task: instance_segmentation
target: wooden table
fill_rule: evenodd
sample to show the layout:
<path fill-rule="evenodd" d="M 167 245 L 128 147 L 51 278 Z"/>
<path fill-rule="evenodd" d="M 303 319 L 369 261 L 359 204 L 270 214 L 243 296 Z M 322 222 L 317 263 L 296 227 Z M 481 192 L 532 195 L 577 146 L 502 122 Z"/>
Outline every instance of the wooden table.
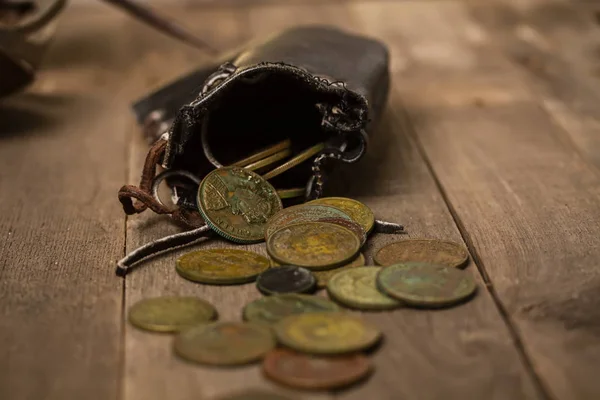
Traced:
<path fill-rule="evenodd" d="M 591 1 L 528 0 L 462 1 L 317 1 L 247 2 L 230 0 L 194 6 L 160 6 L 219 49 L 230 49 L 252 38 L 300 23 L 327 23 L 382 39 L 390 46 L 393 86 L 388 109 L 366 158 L 337 176 L 336 194 L 360 199 L 371 207 L 379 218 L 404 223 L 411 237 L 441 238 L 465 243 L 471 254 L 470 270 L 480 285 L 478 297 L 463 306 L 440 311 L 405 309 L 382 313 L 366 313 L 363 317 L 384 330 L 386 342 L 373 356 L 376 371 L 367 382 L 342 392 L 306 393 L 288 390 L 263 379 L 259 365 L 230 369 L 199 367 L 173 357 L 170 336 L 142 333 L 125 322 L 126 311 L 136 300 L 157 295 L 199 295 L 216 304 L 222 320 L 239 320 L 242 305 L 260 296 L 253 285 L 226 287 L 203 286 L 180 279 L 174 268 L 175 252 L 151 261 L 124 279 L 114 276 L 115 261 L 137 246 L 179 229 L 166 219 L 146 213 L 126 219 L 115 194 L 122 183 L 137 183 L 146 148 L 129 107 L 132 101 L 209 59 L 206 55 L 162 35 L 104 5 L 73 6 L 64 15 L 37 82 L 25 93 L 2 101 L 0 108 L 0 297 L 0 399 L 110 399 L 143 400 L 214 399 L 250 388 L 285 394 L 291 399 L 595 399 L 600 392 L 600 241 L 600 32 Z M 382 244 L 407 237 L 375 235 L 365 249 L 368 260 Z M 247 247 L 264 254 L 264 244 Z M 226 246 L 224 242 L 212 241 L 206 247 Z"/>

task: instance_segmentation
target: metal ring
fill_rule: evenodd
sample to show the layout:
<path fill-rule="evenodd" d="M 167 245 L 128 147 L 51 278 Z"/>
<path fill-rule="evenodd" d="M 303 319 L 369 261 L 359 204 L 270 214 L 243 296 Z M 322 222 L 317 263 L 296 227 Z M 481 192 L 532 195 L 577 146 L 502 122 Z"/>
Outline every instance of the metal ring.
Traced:
<path fill-rule="evenodd" d="M 222 168 L 224 165 L 219 162 L 214 156 L 208 144 L 208 115 L 205 115 L 203 118 L 201 130 L 201 143 L 204 154 L 210 163 L 217 168 Z"/>
<path fill-rule="evenodd" d="M 152 183 L 152 194 L 156 201 L 162 205 L 166 206 L 161 200 L 158 194 L 158 190 L 160 185 L 164 179 L 174 176 L 179 176 L 187 178 L 195 183 L 195 184 L 200 185 L 201 181 L 198 177 L 191 173 L 187 171 L 183 170 L 166 170 L 157 175 L 154 179 Z"/>

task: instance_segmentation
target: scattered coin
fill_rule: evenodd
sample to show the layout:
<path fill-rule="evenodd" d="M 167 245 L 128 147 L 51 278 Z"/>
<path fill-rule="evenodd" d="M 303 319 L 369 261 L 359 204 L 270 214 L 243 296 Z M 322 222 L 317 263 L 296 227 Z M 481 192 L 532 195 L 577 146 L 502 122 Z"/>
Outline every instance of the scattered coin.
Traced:
<path fill-rule="evenodd" d="M 375 219 L 374 215 L 371 209 L 362 203 L 356 200 L 342 197 L 329 197 L 313 200 L 307 204 L 321 204 L 333 206 L 340 209 L 346 213 L 355 221 L 361 225 L 367 235 L 369 234 L 374 227 Z"/>
<path fill-rule="evenodd" d="M 314 287 L 316 283 L 316 279 L 309 270 L 301 267 L 287 265 L 268 269 L 258 276 L 256 283 L 258 290 L 267 295 L 281 293 L 305 293 L 311 291 Z"/>
<path fill-rule="evenodd" d="M 367 324 L 360 319 L 344 313 L 308 313 L 286 317 L 275 325 L 275 334 L 280 343 L 295 350 L 312 354 L 337 354 L 348 353 L 367 349 L 379 341 L 381 337 L 381 332 L 375 328 Z"/>
<path fill-rule="evenodd" d="M 382 269 L 377 278 L 378 287 L 387 294 L 408 304 L 426 307 L 440 307 L 453 305 L 463 301 L 475 293 L 476 285 L 471 275 L 467 272 L 452 267 L 423 263 L 406 263 L 390 266 Z"/>
<path fill-rule="evenodd" d="M 180 332 L 175 339 L 174 346 L 175 352 L 183 358 L 203 364 L 218 365 L 236 365 L 249 363 L 260 359 L 275 346 L 275 341 L 271 330 L 266 327 L 249 323 L 223 322 L 193 327 Z"/>
<path fill-rule="evenodd" d="M 291 387 L 303 389 L 334 389 L 350 385 L 365 377 L 372 370 L 369 360 L 363 354 L 356 354 L 345 356 L 328 356 L 330 357 L 308 355 L 285 349 L 275 349 L 268 353 L 263 362 L 263 371 L 266 376 L 275 381 Z"/>
<path fill-rule="evenodd" d="M 388 244 L 377 251 L 374 257 L 375 263 L 382 266 L 387 266 L 407 262 L 419 262 L 458 267 L 465 265 L 468 259 L 468 253 L 464 247 L 457 243 L 447 241 L 431 239 L 409 239 Z"/>
<path fill-rule="evenodd" d="M 365 259 L 363 254 L 359 253 L 357 257 L 351 262 L 345 265 L 333 269 L 321 271 L 313 271 L 313 275 L 314 275 L 317 281 L 317 287 L 322 288 L 326 287 L 328 282 L 331 278 L 331 277 L 339 272 L 352 268 L 361 267 L 365 265 Z"/>
<path fill-rule="evenodd" d="M 272 216 L 282 209 L 282 202 L 272 185 L 255 173 L 238 167 L 225 167 L 214 170 L 207 174 L 199 186 L 197 200 L 199 210 L 209 227 L 222 236 L 229 240 L 240 243 L 252 243 L 261 241 L 264 237 L 265 224 Z"/>
<path fill-rule="evenodd" d="M 258 299 L 246 305 L 243 311 L 243 315 L 244 319 L 251 322 L 271 324 L 276 323 L 286 317 L 293 315 L 305 313 L 322 313 L 337 312 L 341 310 L 336 304 L 327 299 L 321 297 L 301 294 L 281 294 Z"/>
<path fill-rule="evenodd" d="M 353 221 L 340 218 L 321 218 L 313 222 L 322 222 L 333 223 L 344 227 L 350 230 L 356 234 L 360 241 L 361 247 L 365 244 L 367 239 L 367 235 L 362 227 L 357 223 Z"/>
<path fill-rule="evenodd" d="M 280 211 L 269 220 L 265 228 L 265 241 L 276 231 L 286 226 L 297 223 L 306 222 L 315 222 L 326 219 L 346 220 L 350 222 L 353 222 L 352 218 L 347 214 L 345 212 L 334 207 L 323 205 L 307 205 L 303 204 L 286 208 Z"/>
<path fill-rule="evenodd" d="M 158 332 L 177 332 L 184 328 L 199 324 L 206 323 L 216 318 L 217 314 L 216 309 L 209 303 L 199 298 L 193 297 L 156 297 L 142 300 L 133 305 L 130 309 L 129 314 L 129 320 L 131 324 L 141 329 Z"/>
<path fill-rule="evenodd" d="M 184 255 L 177 260 L 176 267 L 177 272 L 184 278 L 197 282 L 213 284 L 232 284 L 245 283 L 254 281 L 256 277 L 270 267 L 270 260 L 254 252 L 235 249 L 225 248 L 219 249 L 210 249 L 191 252 Z"/>
<path fill-rule="evenodd" d="M 224 397 L 219 397 L 218 400 L 293 400 L 292 398 L 276 393 L 270 392 L 254 389 L 249 389 L 251 390 L 243 391 L 227 395 Z"/>
<path fill-rule="evenodd" d="M 298 224 L 293 224 L 282 228 L 273 233 L 267 241 L 267 251 L 271 257 L 281 264 L 302 266 L 311 269 L 329 269 L 346 263 L 354 258 L 360 249 L 360 242 L 358 237 L 350 230 L 335 224 L 318 222 L 306 222 Z"/>
<path fill-rule="evenodd" d="M 376 278 L 382 267 L 364 266 L 362 267 L 347 269 L 336 274 L 330 279 L 327 288 L 330 297 L 340 303 L 353 308 L 364 310 L 382 310 L 393 309 L 401 306 L 401 302 L 379 291 L 376 284 Z"/>

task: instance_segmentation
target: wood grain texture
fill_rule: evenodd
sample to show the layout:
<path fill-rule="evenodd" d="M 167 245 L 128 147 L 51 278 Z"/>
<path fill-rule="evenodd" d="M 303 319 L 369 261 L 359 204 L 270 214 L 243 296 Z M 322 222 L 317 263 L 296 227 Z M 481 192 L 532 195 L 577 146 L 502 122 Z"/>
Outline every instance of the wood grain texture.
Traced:
<path fill-rule="evenodd" d="M 123 398 L 128 400 L 179 399 L 213 399 L 242 391 L 254 389 L 286 394 L 291 392 L 264 381 L 259 365 L 235 368 L 220 368 L 200 366 L 180 359 L 172 351 L 172 335 L 157 335 L 141 331 L 126 323 L 125 330 L 125 365 Z M 241 308 L 251 300 L 262 297 L 253 284 L 222 287 L 196 284 L 180 277 L 175 270 L 175 261 L 178 256 L 195 249 L 232 246 L 224 241 L 212 240 L 203 245 L 181 250 L 147 262 L 126 277 L 125 308 L 129 309 L 135 302 L 145 298 L 164 295 L 192 295 L 201 297 L 214 304 L 218 311 L 220 320 L 241 320 Z M 146 38 L 147 44 L 142 51 L 141 57 L 145 66 L 143 73 L 160 79 L 153 83 L 157 86 L 177 77 L 183 72 L 192 69 L 204 60 L 197 58 L 195 50 L 179 45 L 174 45 L 167 39 L 154 34 L 141 33 L 142 25 L 133 28 L 132 36 Z M 247 20 L 241 12 L 230 10 L 211 10 L 192 9 L 175 13 L 179 19 L 196 23 L 200 35 L 210 35 L 224 51 L 238 46 L 248 39 Z M 150 241 L 181 230 L 167 219 L 146 213 L 128 218 L 127 251 L 131 250 Z M 131 126 L 130 182 L 137 184 L 148 146 L 141 138 L 132 116 Z M 263 245 L 235 247 L 254 250 L 266 255 Z M 294 399 L 326 399 L 327 395 L 306 396 Z M 138 96 L 146 94 L 144 89 Z"/>
<path fill-rule="evenodd" d="M 597 238 L 600 230 L 600 181 L 594 168 L 579 156 L 572 146 L 565 146 L 562 132 L 542 109 L 524 76 L 508 59 L 481 40 L 471 41 L 467 27 L 473 24 L 463 4 L 440 2 L 414 5 L 418 10 L 404 15 L 420 16 L 405 23 L 396 20 L 402 32 L 419 38 L 423 43 L 434 42 L 440 44 L 439 25 L 452 32 L 444 37 L 455 38 L 445 53 L 450 57 L 458 40 L 466 44 L 462 49 L 469 62 L 451 69 L 445 59 L 422 57 L 423 51 L 415 48 L 405 75 L 396 77 L 395 94 L 401 99 L 414 127 L 415 136 L 448 199 L 462 232 L 497 296 L 549 396 L 564 399 L 593 399 L 600 390 L 596 372 L 600 364 L 600 341 L 598 337 L 598 310 L 600 275 L 597 265 L 600 249 Z"/>
<path fill-rule="evenodd" d="M 369 397 L 380 399 L 417 398 L 421 399 L 448 398 L 537 398 L 537 393 L 523 365 L 500 316 L 486 291 L 482 290 L 479 297 L 465 306 L 439 312 L 426 312 L 407 309 L 389 313 L 372 313 L 364 316 L 385 331 L 387 341 L 374 356 L 376 372 L 365 384 L 335 394 L 335 398 L 354 399 Z M 388 113 L 366 160 L 343 171 L 334 179 L 333 193 L 355 197 L 372 206 L 378 217 L 407 224 L 412 237 L 436 237 L 460 241 L 460 236 L 427 168 L 403 128 L 403 121 Z M 263 379 L 257 366 L 228 370 L 201 367 L 182 362 L 173 356 L 170 337 L 152 335 L 127 327 L 125 399 L 148 399 L 168 397 L 172 399 L 211 398 L 244 389 L 257 388 L 278 391 L 283 389 Z M 239 320 L 242 306 L 260 295 L 252 285 L 224 287 L 200 285 L 185 281 L 176 274 L 174 264 L 176 257 L 188 249 L 149 262 L 127 277 L 127 308 L 140 298 L 166 294 L 194 294 L 214 302 L 223 320 Z M 331 5 L 310 6 L 284 5 L 249 8 L 248 32 L 253 36 L 267 35 L 287 27 L 292 19 L 297 23 L 328 23 L 357 31 L 378 29 L 359 12 L 347 11 Z M 174 231 L 164 219 L 145 216 L 129 218 L 128 249 Z M 141 141 L 134 140 L 130 180 L 134 181 L 147 147 Z M 367 255 L 384 243 L 402 238 L 381 235 L 373 238 L 367 248 Z M 331 396 L 287 391 L 295 399 L 325 399 Z M 232 246 L 226 242 L 213 240 L 202 248 Z M 249 248 L 264 254 L 264 244 L 242 247 Z M 433 377 L 437 380 L 435 385 L 428 384 Z M 477 276 L 477 270 L 471 265 L 471 271 Z"/>
<path fill-rule="evenodd" d="M 0 156 L 4 166 L 0 172 L 0 398 L 13 400 L 30 399 L 111 399 L 116 397 L 119 378 L 118 363 L 120 348 L 122 284 L 114 278 L 113 262 L 122 256 L 124 244 L 124 218 L 114 194 L 124 176 L 125 160 L 123 132 L 128 85 L 121 77 L 130 71 L 125 44 L 118 44 L 123 18 L 113 12 L 100 15 L 72 10 L 66 13 L 35 85 L 22 94 L 5 100 L 0 105 Z"/>
<path fill-rule="evenodd" d="M 470 2 L 470 11 L 474 18 L 487 30 L 494 45 L 500 48 L 514 64 L 526 74 L 531 88 L 537 92 L 540 98 L 540 103 L 552 117 L 555 123 L 564 129 L 566 144 L 571 144 L 593 165 L 600 167 L 600 97 L 600 65 L 597 50 L 600 45 L 600 28 L 596 14 L 598 11 L 592 2 L 552 0 L 546 1 L 529 0 L 516 2 L 511 0 L 498 0 L 492 3 L 484 5 L 479 2 Z"/>

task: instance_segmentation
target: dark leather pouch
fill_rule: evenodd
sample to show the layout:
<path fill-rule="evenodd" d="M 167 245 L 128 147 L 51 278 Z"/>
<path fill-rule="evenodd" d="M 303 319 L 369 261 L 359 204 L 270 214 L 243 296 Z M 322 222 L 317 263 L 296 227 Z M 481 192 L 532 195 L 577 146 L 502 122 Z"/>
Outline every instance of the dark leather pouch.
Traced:
<path fill-rule="evenodd" d="M 286 139 L 291 141 L 292 157 L 319 143 L 323 143 L 322 150 L 270 181 L 278 189 L 305 187 L 306 199 L 320 196 L 328 169 L 338 162 L 356 163 L 366 151 L 368 135 L 377 121 L 387 99 L 389 85 L 388 54 L 386 47 L 380 41 L 343 32 L 332 27 L 308 26 L 290 29 L 247 48 L 226 60 L 199 69 L 140 100 L 134 106 L 138 121 L 145 126 L 150 137 L 162 135 L 150 153 L 139 190 L 147 195 L 121 189 L 119 196 L 127 213 L 142 212 L 147 206 L 160 213 L 159 207 L 150 204 L 148 174 L 154 179 L 154 164 L 158 163 L 168 170 L 187 171 L 200 179 L 208 172 L 217 167 L 231 164 L 257 151 Z M 182 187 L 178 193 L 180 208 L 195 208 L 193 188 Z M 131 203 L 131 196 L 145 204 Z"/>

